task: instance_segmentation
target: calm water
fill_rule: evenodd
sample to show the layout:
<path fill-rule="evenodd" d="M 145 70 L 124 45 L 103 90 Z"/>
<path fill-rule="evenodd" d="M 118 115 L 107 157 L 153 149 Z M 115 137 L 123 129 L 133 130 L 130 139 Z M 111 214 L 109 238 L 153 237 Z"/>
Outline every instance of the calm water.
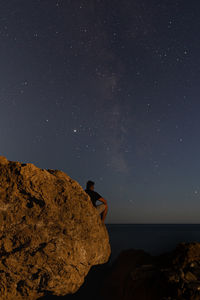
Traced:
<path fill-rule="evenodd" d="M 122 224 L 106 224 L 107 229 L 109 234 L 112 253 L 111 256 L 111 263 L 122 250 L 131 248 L 138 249 L 142 249 L 148 252 L 153 255 L 155 255 L 173 250 L 179 242 L 200 242 L 200 224 L 178 224 L 180 225 L 174 224 Z"/>

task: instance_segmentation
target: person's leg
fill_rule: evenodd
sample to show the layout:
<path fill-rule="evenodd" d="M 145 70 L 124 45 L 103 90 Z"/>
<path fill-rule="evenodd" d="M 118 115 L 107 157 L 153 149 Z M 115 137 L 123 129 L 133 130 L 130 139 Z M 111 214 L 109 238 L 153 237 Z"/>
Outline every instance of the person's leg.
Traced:
<path fill-rule="evenodd" d="M 102 205 L 99 205 L 96 207 L 98 211 L 99 214 L 101 215 L 101 214 L 105 209 L 106 208 L 105 204 L 100 204 Z"/>
<path fill-rule="evenodd" d="M 107 214 L 108 209 L 107 205 L 103 204 L 100 204 L 102 205 L 99 205 L 96 207 L 100 215 L 103 222 L 104 222 L 105 218 Z"/>
<path fill-rule="evenodd" d="M 105 218 L 107 214 L 108 208 L 106 204 L 104 211 L 103 210 L 102 220 L 104 223 Z"/>

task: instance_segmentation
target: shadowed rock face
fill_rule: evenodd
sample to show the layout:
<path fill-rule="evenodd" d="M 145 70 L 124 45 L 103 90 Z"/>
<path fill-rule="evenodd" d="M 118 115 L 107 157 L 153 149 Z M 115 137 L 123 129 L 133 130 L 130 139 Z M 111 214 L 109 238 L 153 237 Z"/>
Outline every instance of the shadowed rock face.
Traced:
<path fill-rule="evenodd" d="M 106 228 L 102 223 L 97 211 L 93 206 L 89 197 L 78 183 L 61 171 L 40 169 L 32 164 L 25 164 L 9 161 L 4 157 L 0 155 L 0 291 L 1 299 L 36 299 L 48 292 L 59 296 L 76 292 L 83 283 L 88 272 L 93 265 L 102 264 L 108 261 L 110 254 L 109 237 Z"/>
<path fill-rule="evenodd" d="M 103 288 L 101 294 L 101 299 L 108 300 L 130 300 L 134 299 L 141 300 L 200 300 L 200 243 L 195 242 L 193 243 L 179 243 L 174 251 L 157 256 L 152 256 L 142 250 L 136 250 L 132 249 L 121 252 L 121 253 L 116 260 L 103 285 Z"/>

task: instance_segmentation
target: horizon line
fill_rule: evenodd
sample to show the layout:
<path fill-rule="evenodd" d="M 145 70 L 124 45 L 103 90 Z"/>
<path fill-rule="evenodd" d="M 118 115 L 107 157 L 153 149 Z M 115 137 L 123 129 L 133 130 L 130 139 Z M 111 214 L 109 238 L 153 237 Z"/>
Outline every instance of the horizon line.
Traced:
<path fill-rule="evenodd" d="M 200 223 L 105 223 L 105 225 L 200 225 Z"/>

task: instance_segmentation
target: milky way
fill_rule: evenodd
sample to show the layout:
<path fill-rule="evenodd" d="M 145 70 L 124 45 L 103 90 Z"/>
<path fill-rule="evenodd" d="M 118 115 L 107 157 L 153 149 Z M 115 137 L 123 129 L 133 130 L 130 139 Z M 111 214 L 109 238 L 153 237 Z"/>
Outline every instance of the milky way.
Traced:
<path fill-rule="evenodd" d="M 0 122 L 1 154 L 14 161 L 30 162 L 41 168 L 60 169 L 79 182 L 84 189 L 87 179 L 95 181 L 95 190 L 108 200 L 109 209 L 107 222 L 130 223 L 198 223 L 200 212 L 200 186 L 199 182 L 200 164 L 199 156 L 200 150 L 199 127 L 200 60 L 199 47 L 200 5 L 196 1 L 114 0 L 61 1 L 33 0 L 11 0 L 0 3 L 0 55 L 1 69 L 0 92 Z"/>

